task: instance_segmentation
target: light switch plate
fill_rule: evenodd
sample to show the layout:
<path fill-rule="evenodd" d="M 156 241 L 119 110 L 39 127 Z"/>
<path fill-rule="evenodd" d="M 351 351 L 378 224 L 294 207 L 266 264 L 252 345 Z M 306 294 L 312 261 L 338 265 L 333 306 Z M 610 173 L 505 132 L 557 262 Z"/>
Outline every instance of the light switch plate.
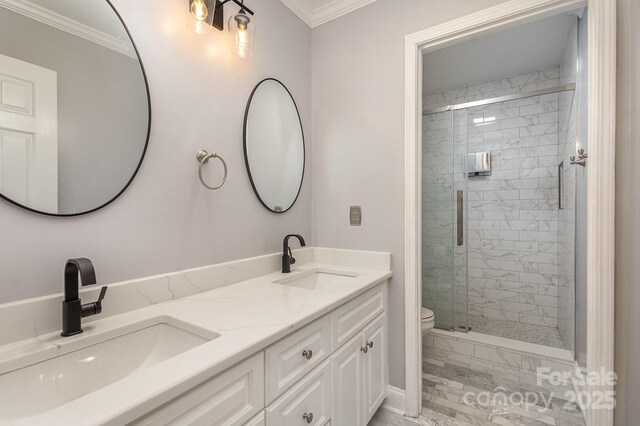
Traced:
<path fill-rule="evenodd" d="M 351 206 L 350 209 L 349 218 L 350 216 L 350 222 L 351 226 L 361 226 L 362 218 L 361 206 Z"/>

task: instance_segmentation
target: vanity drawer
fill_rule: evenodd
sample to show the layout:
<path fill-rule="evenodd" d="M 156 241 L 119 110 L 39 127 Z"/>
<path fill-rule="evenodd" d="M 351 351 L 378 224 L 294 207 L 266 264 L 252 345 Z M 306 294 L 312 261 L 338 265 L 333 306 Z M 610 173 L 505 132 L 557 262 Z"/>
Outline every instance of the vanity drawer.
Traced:
<path fill-rule="evenodd" d="M 264 408 L 264 363 L 263 352 L 256 355 L 228 369 L 222 373 L 208 380 L 158 408 L 132 423 L 136 425 L 202 425 L 239 426 L 250 420 Z"/>
<path fill-rule="evenodd" d="M 331 323 L 329 315 L 320 319 L 274 344 L 265 351 L 266 379 L 266 401 L 268 405 L 285 391 L 321 363 L 328 358 L 331 352 Z"/>
<path fill-rule="evenodd" d="M 275 402 L 266 409 L 266 426 L 324 426 L 331 418 L 331 370 L 330 360 L 327 360 L 301 381 L 290 389 Z"/>
<path fill-rule="evenodd" d="M 341 346 L 348 341 L 379 315 L 386 310 L 386 300 L 387 284 L 385 282 L 372 289 L 334 311 L 331 315 L 333 343 L 332 350 L 334 352 Z"/>

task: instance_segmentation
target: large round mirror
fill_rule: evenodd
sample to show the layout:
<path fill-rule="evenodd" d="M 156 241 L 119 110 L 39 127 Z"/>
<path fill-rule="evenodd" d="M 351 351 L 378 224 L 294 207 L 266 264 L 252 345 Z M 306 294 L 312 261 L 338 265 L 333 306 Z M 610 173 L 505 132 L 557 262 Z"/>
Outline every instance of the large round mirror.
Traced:
<path fill-rule="evenodd" d="M 282 83 L 274 79 L 265 79 L 256 86 L 249 99 L 245 114 L 244 131 L 244 150 L 246 167 L 255 193 L 262 204 L 272 212 L 283 213 L 290 209 L 296 201 L 302 184 L 305 161 L 305 151 L 303 130 L 296 104 L 291 94 Z"/>
<path fill-rule="evenodd" d="M 71 216 L 93 211 L 111 202 L 126 189 L 138 170 L 146 149 L 150 125 L 150 106 L 147 83 L 137 51 L 124 24 L 111 4 L 105 0 L 13 0 L 0 3 L 0 196 L 13 203 L 30 210 L 50 215 Z"/>

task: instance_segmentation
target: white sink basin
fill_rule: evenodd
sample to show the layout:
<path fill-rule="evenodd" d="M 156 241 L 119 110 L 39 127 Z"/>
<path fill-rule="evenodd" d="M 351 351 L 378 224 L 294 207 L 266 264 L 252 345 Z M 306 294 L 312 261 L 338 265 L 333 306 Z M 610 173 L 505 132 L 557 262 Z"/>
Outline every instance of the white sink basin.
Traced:
<path fill-rule="evenodd" d="M 107 339 L 95 344 L 96 339 L 100 340 L 100 335 L 87 335 L 86 339 L 79 338 L 81 346 L 85 339 L 88 344 L 78 349 L 75 341 L 73 351 L 0 375 L 0 424 L 9 424 L 53 409 L 120 380 L 132 374 L 160 363 L 214 339 L 220 335 L 174 320 L 169 317 L 159 317 L 149 321 L 135 324 L 110 332 Z"/>
<path fill-rule="evenodd" d="M 284 285 L 318 291 L 325 291 L 338 290 L 359 275 L 353 272 L 332 270 L 320 269 L 309 270 L 292 276 L 273 281 L 274 283 Z"/>

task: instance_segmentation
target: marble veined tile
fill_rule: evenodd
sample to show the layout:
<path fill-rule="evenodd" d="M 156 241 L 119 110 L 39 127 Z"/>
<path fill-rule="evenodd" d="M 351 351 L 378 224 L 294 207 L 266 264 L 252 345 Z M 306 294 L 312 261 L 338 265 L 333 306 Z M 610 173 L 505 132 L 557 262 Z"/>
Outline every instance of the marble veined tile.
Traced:
<path fill-rule="evenodd" d="M 428 371 L 423 379 L 423 407 L 420 420 L 411 419 L 408 423 L 402 423 L 406 418 L 394 418 L 391 414 L 378 413 L 375 418 L 384 420 L 388 419 L 388 423 L 370 423 L 376 425 L 391 425 L 410 426 L 414 424 L 443 425 L 478 425 L 485 426 L 508 425 L 555 426 L 566 425 L 581 426 L 585 424 L 581 413 L 577 405 L 566 398 L 565 394 L 570 388 L 571 384 L 558 386 L 546 381 L 540 382 L 535 372 L 478 359 L 472 358 L 473 362 L 468 363 L 466 368 L 447 362 L 436 365 L 427 362 L 423 364 Z M 522 356 L 527 368 L 545 366 L 549 361 L 541 360 L 531 366 L 534 357 Z M 428 357 L 430 352 L 424 351 L 423 356 Z"/>

